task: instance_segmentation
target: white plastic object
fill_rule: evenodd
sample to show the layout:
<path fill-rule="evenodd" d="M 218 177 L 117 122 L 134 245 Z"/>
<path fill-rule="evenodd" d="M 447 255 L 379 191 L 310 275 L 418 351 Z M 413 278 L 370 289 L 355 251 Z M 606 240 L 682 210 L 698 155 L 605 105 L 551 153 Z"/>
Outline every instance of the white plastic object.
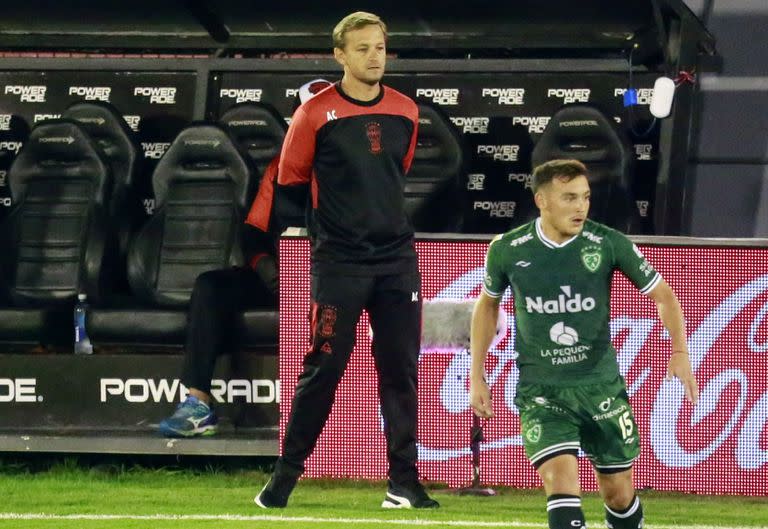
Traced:
<path fill-rule="evenodd" d="M 655 117 L 660 119 L 665 118 L 670 114 L 676 86 L 673 80 L 668 77 L 660 77 L 655 81 L 650 108 L 650 113 Z"/>

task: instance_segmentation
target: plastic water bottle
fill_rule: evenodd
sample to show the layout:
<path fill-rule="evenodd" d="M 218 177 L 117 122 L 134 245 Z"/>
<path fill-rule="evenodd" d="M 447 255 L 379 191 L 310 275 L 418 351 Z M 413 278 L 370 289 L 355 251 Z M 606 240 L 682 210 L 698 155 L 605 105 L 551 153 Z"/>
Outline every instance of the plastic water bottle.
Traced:
<path fill-rule="evenodd" d="M 78 294 L 78 299 L 74 309 L 74 323 L 75 331 L 74 354 L 93 354 L 93 347 L 87 334 L 86 329 L 86 315 L 88 307 L 86 300 L 87 298 L 85 294 Z"/>

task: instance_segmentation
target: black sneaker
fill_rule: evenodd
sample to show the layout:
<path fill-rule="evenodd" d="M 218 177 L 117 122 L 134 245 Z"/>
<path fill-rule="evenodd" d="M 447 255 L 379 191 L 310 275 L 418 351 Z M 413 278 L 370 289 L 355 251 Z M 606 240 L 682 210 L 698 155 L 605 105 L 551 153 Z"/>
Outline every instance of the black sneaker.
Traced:
<path fill-rule="evenodd" d="M 397 485 L 389 481 L 388 490 L 385 498 L 381 506 L 388 509 L 408 509 L 412 508 L 419 509 L 426 509 L 437 508 L 440 506 L 438 502 L 428 496 L 423 486 L 417 481 L 401 485 Z"/>
<path fill-rule="evenodd" d="M 254 502 L 260 507 L 264 509 L 281 508 L 286 507 L 290 495 L 295 485 L 296 480 L 276 480 L 273 475 L 258 495 L 254 498 Z"/>

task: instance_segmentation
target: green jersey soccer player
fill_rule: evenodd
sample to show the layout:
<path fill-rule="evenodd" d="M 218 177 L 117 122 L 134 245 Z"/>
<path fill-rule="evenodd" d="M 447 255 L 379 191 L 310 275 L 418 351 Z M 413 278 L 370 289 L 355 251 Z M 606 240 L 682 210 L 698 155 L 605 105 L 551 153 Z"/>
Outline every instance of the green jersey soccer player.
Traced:
<path fill-rule="evenodd" d="M 477 415 L 486 419 L 493 415 L 489 388 L 483 376 L 487 350 L 494 335 L 500 301 L 507 287 L 511 287 L 515 304 L 517 361 L 520 374 L 515 403 L 520 413 L 521 433 L 527 456 L 539 473 L 545 488 L 550 529 L 577 529 L 585 525 L 581 506 L 577 456 L 580 447 L 592 462 L 604 502 L 609 529 L 640 529 L 643 523 L 642 507 L 633 487 L 632 464 L 639 453 L 640 444 L 635 422 L 610 338 L 609 323 L 610 284 L 615 269 L 624 274 L 636 287 L 656 303 L 660 319 L 670 334 L 672 347 L 667 374 L 682 381 L 687 398 L 695 403 L 699 391 L 688 360 L 685 328 L 681 307 L 673 291 L 626 236 L 608 227 L 586 219 L 591 199 L 586 167 L 576 160 L 553 160 L 534 169 L 533 193 L 541 217 L 493 240 L 488 249 L 484 286 L 473 313 L 471 339 L 472 358 L 470 400 Z"/>

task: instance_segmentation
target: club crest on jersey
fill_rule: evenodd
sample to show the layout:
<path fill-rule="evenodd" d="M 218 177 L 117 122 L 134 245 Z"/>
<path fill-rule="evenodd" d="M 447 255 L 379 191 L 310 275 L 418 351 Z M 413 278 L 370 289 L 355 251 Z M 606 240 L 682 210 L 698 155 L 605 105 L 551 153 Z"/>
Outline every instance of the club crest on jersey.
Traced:
<path fill-rule="evenodd" d="M 602 257 L 600 252 L 600 248 L 595 246 L 587 246 L 581 250 L 581 258 L 582 262 L 587 270 L 591 272 L 596 272 L 600 265 Z"/>
<path fill-rule="evenodd" d="M 377 122 L 370 122 L 366 124 L 366 134 L 370 144 L 369 151 L 373 154 L 378 155 L 383 151 L 381 143 L 381 125 Z"/>
<path fill-rule="evenodd" d="M 526 431 L 526 436 L 529 441 L 533 443 L 538 442 L 541 438 L 542 431 L 542 427 L 539 422 L 531 427 Z"/>

